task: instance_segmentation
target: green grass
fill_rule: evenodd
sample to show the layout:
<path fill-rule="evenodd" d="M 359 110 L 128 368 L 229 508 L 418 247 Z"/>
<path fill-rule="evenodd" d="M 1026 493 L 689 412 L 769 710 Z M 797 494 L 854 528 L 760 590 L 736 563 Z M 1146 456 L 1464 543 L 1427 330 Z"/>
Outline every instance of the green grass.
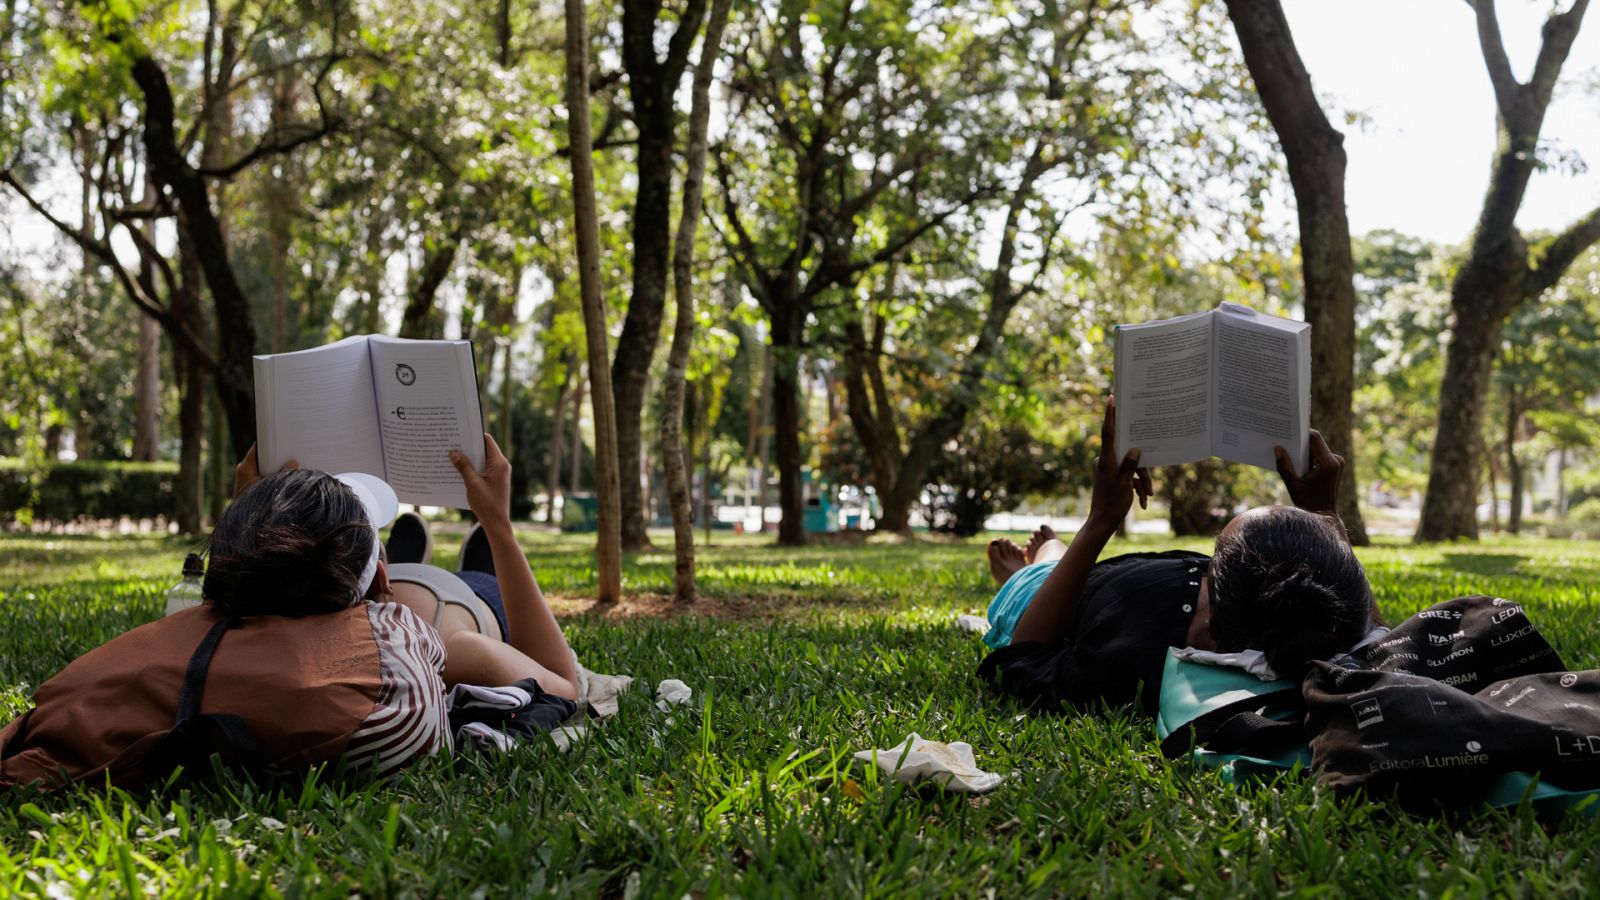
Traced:
<path fill-rule="evenodd" d="M 664 618 L 568 615 L 570 641 L 592 669 L 633 674 L 643 686 L 674 676 L 696 688 L 692 708 L 662 715 L 644 691 L 625 696 L 620 716 L 566 756 L 544 745 L 504 758 L 462 757 L 417 767 L 390 784 L 256 781 L 230 774 L 189 786 L 126 792 L 85 789 L 0 803 L 0 893 L 382 895 L 775 895 L 784 896 L 1315 893 L 1385 895 L 1575 894 L 1600 879 L 1600 822 L 1540 822 L 1528 810 L 1448 819 L 1408 817 L 1382 801 L 1336 800 L 1300 778 L 1238 789 L 1158 754 L 1148 720 L 1126 715 L 1035 717 L 985 691 L 973 674 L 982 645 L 952 625 L 956 612 L 982 612 L 991 592 L 978 542 L 824 546 L 791 552 L 721 535 L 701 556 L 702 614 Z M 0 537 L 0 713 L 19 713 L 35 685 L 79 653 L 155 616 L 189 546 L 175 539 Z M 1437 600 L 1475 591 L 1518 599 L 1574 669 L 1600 667 L 1600 544 L 1497 541 L 1420 550 L 1396 543 L 1363 551 L 1383 612 L 1394 620 Z M 976 799 L 885 783 L 849 757 L 853 750 L 894 745 L 911 732 L 974 744 L 982 767 L 1008 775 L 999 790 Z M 530 532 L 526 542 L 540 581 L 572 611 L 592 584 L 592 555 L 585 540 Z M 628 589 L 646 594 L 670 590 L 669 552 L 629 559 Z"/>

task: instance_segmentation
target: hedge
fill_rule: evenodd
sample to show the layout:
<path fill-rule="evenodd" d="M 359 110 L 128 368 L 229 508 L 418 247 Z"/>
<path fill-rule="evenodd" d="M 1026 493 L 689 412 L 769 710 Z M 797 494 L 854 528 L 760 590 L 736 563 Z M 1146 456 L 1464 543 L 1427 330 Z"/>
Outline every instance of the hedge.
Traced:
<path fill-rule="evenodd" d="M 133 462 L 83 461 L 53 463 L 38 467 L 29 466 L 19 459 L 0 458 L 0 525 L 32 519 L 63 522 L 84 519 L 150 519 L 175 517 L 175 486 L 179 469 L 176 462 L 137 463 Z"/>

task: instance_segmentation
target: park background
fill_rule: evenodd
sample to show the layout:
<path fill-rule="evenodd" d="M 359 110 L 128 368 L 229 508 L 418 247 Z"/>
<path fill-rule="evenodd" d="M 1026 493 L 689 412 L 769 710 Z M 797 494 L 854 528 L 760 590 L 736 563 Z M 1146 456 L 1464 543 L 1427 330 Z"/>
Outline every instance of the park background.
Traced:
<path fill-rule="evenodd" d="M 375 332 L 473 341 L 487 422 L 514 461 L 523 538 L 578 650 L 594 668 L 691 681 L 697 715 L 667 722 L 641 697 L 622 724 L 574 755 L 426 766 L 392 786 L 272 785 L 229 775 L 213 787 L 135 796 L 89 789 L 0 812 L 0 881 L 27 892 L 408 891 L 750 892 L 778 882 L 834 893 L 1303 889 L 1470 891 L 1577 888 L 1595 875 L 1592 828 L 1553 828 L 1524 809 L 1465 822 L 1396 818 L 1380 801 L 1334 802 L 1305 781 L 1232 790 L 1160 760 L 1141 720 L 1033 718 L 983 692 L 972 673 L 980 648 L 950 622 L 987 604 L 982 539 L 1081 515 L 1110 372 L 1111 327 L 1236 302 L 1314 323 L 1314 424 L 1350 459 L 1340 508 L 1391 620 L 1454 594 L 1489 592 L 1519 598 L 1574 669 L 1594 665 L 1599 493 L 1600 186 L 1584 161 L 1600 151 L 1600 30 L 1570 2 L 906 2 L 326 3 L 113 1 L 0 6 L 0 657 L 9 713 L 74 655 L 150 618 L 231 491 L 231 467 L 254 437 L 249 357 Z M 1199 549 L 1236 509 L 1280 497 L 1275 474 L 1212 462 L 1157 472 L 1158 499 L 1110 549 L 1178 545 Z M 906 791 L 849 766 L 849 750 L 894 744 L 910 731 L 970 741 L 1014 786 L 978 804 Z M 442 535 L 464 527 L 439 510 Z"/>

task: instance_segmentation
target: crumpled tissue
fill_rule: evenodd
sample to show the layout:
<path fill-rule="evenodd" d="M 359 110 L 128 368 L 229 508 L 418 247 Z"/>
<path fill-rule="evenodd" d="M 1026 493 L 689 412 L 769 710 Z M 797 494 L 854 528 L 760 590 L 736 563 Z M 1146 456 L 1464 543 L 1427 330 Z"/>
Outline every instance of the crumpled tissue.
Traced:
<path fill-rule="evenodd" d="M 956 618 L 957 625 L 962 631 L 981 634 L 986 633 L 991 627 L 989 621 L 984 617 L 967 614 L 959 614 Z"/>
<path fill-rule="evenodd" d="M 895 780 L 904 783 L 930 781 L 952 791 L 970 793 L 984 793 L 1002 784 L 1003 776 L 977 768 L 972 746 L 964 742 L 945 743 L 925 740 L 913 732 L 902 744 L 885 750 L 870 750 L 855 752 L 854 759 L 875 764 Z"/>
<path fill-rule="evenodd" d="M 659 683 L 657 691 L 657 707 L 663 711 L 668 711 L 671 705 L 681 705 L 688 704 L 692 698 L 692 689 L 682 681 L 675 679 L 666 679 Z"/>

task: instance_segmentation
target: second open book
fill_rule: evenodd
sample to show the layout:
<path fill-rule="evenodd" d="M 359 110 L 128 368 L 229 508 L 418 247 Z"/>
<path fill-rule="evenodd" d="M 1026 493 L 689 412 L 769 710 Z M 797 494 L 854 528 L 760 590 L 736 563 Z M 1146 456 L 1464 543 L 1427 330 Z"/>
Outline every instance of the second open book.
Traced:
<path fill-rule="evenodd" d="M 302 466 L 332 472 L 365 472 L 387 480 L 402 501 L 429 506 L 468 508 L 464 483 L 448 457 L 450 449 L 459 449 L 477 470 L 485 466 L 483 427 L 471 342 L 456 340 L 408 340 L 374 335 L 353 337 L 315 349 L 254 357 L 259 466 L 262 472 L 273 472 L 292 458 Z"/>
<path fill-rule="evenodd" d="M 1274 445 L 1287 448 L 1300 471 L 1305 471 L 1309 444 L 1310 326 L 1306 323 L 1259 313 L 1239 304 L 1225 303 L 1214 310 L 1140 324 L 1117 325 L 1115 336 L 1115 387 L 1118 453 L 1139 447 L 1142 466 L 1152 467 L 1194 462 L 1210 456 L 1275 469 Z"/>

